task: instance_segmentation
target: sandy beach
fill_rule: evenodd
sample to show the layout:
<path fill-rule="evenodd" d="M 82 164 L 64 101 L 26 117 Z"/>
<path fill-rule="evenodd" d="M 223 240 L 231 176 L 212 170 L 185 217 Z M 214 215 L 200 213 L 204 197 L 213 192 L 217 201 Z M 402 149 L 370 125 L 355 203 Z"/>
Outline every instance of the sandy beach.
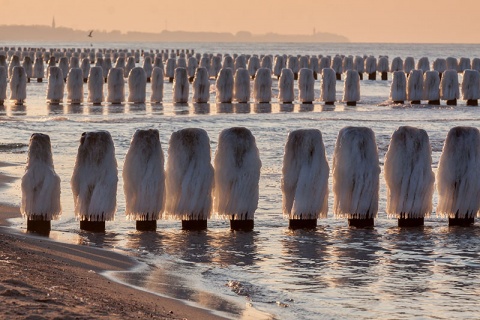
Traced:
<path fill-rule="evenodd" d="M 55 242 L 43 237 L 20 233 L 7 227 L 9 218 L 18 217 L 20 213 L 18 207 L 4 204 L 0 206 L 0 316 L 5 319 L 140 319 L 148 318 L 159 319 L 223 319 L 205 310 L 189 306 L 180 301 L 137 290 L 110 280 L 100 274 L 104 271 L 124 271 L 135 267 L 136 263 L 133 259 L 110 251 L 83 246 Z M 0 173 L 0 190 L 13 178 Z"/>

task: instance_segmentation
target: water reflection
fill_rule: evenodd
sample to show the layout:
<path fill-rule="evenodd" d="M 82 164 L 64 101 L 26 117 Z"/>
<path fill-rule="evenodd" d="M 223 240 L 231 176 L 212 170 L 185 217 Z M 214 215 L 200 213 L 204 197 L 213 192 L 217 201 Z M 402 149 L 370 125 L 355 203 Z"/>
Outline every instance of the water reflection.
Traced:
<path fill-rule="evenodd" d="M 15 104 L 11 106 L 11 110 L 12 116 L 25 116 L 26 114 L 26 105 L 22 104 L 23 105 L 15 105 Z"/>
<path fill-rule="evenodd" d="M 129 106 L 128 112 L 131 113 L 146 113 L 146 104 L 144 103 L 134 103 L 136 104 L 131 104 L 127 105 Z"/>
<path fill-rule="evenodd" d="M 303 104 L 303 103 L 299 105 L 299 112 L 312 112 L 314 109 L 314 105 L 312 104 Z"/>
<path fill-rule="evenodd" d="M 103 106 L 91 105 L 89 106 L 88 107 L 88 114 L 91 115 L 102 115 L 104 110 L 104 108 Z M 115 106 L 118 107 L 120 107 L 120 105 Z M 123 105 L 122 108 L 123 110 Z"/>
<path fill-rule="evenodd" d="M 66 113 L 69 114 L 82 114 L 84 111 L 84 107 L 82 105 L 74 104 L 76 105 L 68 104 L 70 105 L 66 105 Z"/>
<path fill-rule="evenodd" d="M 225 265 L 250 266 L 254 264 L 257 258 L 257 248 L 256 241 L 258 237 L 258 232 L 235 232 L 227 230 L 229 231 L 215 232 L 211 241 L 211 246 L 216 248 L 216 253 L 213 257 L 213 261 Z"/>
<path fill-rule="evenodd" d="M 251 112 L 251 108 L 250 103 L 238 103 L 234 104 L 234 112 L 238 114 L 247 114 Z"/>
<path fill-rule="evenodd" d="M 165 252 L 169 254 L 178 256 L 183 260 L 194 262 L 199 263 L 197 262 L 206 263 L 211 262 L 213 254 L 215 250 L 210 244 L 212 238 L 208 231 L 191 232 L 178 230 L 173 231 L 165 234 Z"/>
<path fill-rule="evenodd" d="M 0 116 L 5 116 L 7 113 L 6 108 L 2 103 L 0 106 Z"/>
<path fill-rule="evenodd" d="M 254 106 L 254 112 L 257 113 L 271 113 L 272 111 L 272 107 L 271 103 L 255 103 Z"/>
<path fill-rule="evenodd" d="M 217 103 L 216 107 L 217 113 L 224 113 L 226 114 L 233 113 L 233 110 L 234 108 L 232 103 Z"/>
<path fill-rule="evenodd" d="M 49 115 L 59 115 L 64 113 L 64 106 L 61 104 L 47 104 L 47 107 Z"/>
<path fill-rule="evenodd" d="M 189 113 L 189 107 L 188 103 L 175 103 L 173 104 L 174 110 L 175 115 L 188 115 Z"/>
<path fill-rule="evenodd" d="M 152 114 L 159 115 L 163 115 L 164 113 L 164 107 L 162 103 L 152 103 L 151 107 L 152 109 Z"/>
<path fill-rule="evenodd" d="M 293 112 L 294 110 L 294 104 L 290 103 L 285 103 L 287 104 L 282 104 L 278 105 L 280 106 L 280 112 Z"/>
<path fill-rule="evenodd" d="M 209 114 L 210 112 L 210 104 L 208 103 L 193 103 L 194 113 L 195 114 L 201 115 L 204 114 Z"/>
<path fill-rule="evenodd" d="M 324 112 L 328 112 L 335 111 L 335 105 L 322 105 L 321 107 L 321 111 Z"/>
<path fill-rule="evenodd" d="M 109 104 L 104 107 L 105 111 L 106 109 L 107 114 L 115 114 L 124 113 L 125 111 L 125 104 Z M 102 108 L 102 106 L 91 106 L 93 107 Z"/>

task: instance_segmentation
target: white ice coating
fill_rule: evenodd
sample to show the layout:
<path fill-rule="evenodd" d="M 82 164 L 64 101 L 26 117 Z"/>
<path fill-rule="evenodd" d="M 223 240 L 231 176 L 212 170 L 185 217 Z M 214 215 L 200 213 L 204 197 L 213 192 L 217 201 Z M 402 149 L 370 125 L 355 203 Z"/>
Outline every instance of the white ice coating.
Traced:
<path fill-rule="evenodd" d="M 463 72 L 468 69 L 471 69 L 471 62 L 469 58 L 461 57 L 458 64 L 458 72 Z"/>
<path fill-rule="evenodd" d="M 287 60 L 286 67 L 286 68 L 291 69 L 294 74 L 299 72 L 299 62 L 297 57 L 295 56 L 289 56 Z"/>
<path fill-rule="evenodd" d="M 234 61 L 232 57 L 228 55 L 225 55 L 224 60 L 223 58 L 222 68 L 230 68 L 230 69 L 234 70 Z"/>
<path fill-rule="evenodd" d="M 331 67 L 337 74 L 341 74 L 343 71 L 343 60 L 341 56 L 337 55 L 333 58 L 333 59 L 331 63 Z"/>
<path fill-rule="evenodd" d="M 173 102 L 176 103 L 186 103 L 188 102 L 189 92 L 189 84 L 188 79 L 187 72 L 186 68 L 176 68 L 175 71 L 173 85 Z"/>
<path fill-rule="evenodd" d="M 271 56 L 267 55 L 262 58 L 260 66 L 262 68 L 266 68 L 270 70 L 274 69 L 273 68 L 273 64 Z"/>
<path fill-rule="evenodd" d="M 108 88 L 106 101 L 110 103 L 117 104 L 121 103 L 125 101 L 125 92 L 124 71 L 122 68 L 112 68 L 109 72 L 107 78 L 107 88 Z"/>
<path fill-rule="evenodd" d="M 110 221 L 114 220 L 116 208 L 116 198 L 118 177 L 117 162 L 115 158 L 115 150 L 112 138 L 109 132 L 105 131 L 96 131 L 94 132 L 84 132 L 81 137 L 73 173 L 71 180 L 71 184 L 75 207 L 75 216 L 77 220 L 98 221 Z"/>
<path fill-rule="evenodd" d="M 4 66 L 0 66 L 0 105 L 2 105 L 6 99 L 7 97 L 6 93 L 7 87 L 7 71 Z"/>
<path fill-rule="evenodd" d="M 228 68 L 222 68 L 219 73 L 215 84 L 216 90 L 216 103 L 231 103 L 233 99 L 233 94 L 234 80 L 233 73 L 232 69 Z"/>
<path fill-rule="evenodd" d="M 151 85 L 151 96 L 150 101 L 153 103 L 159 103 L 163 101 L 163 93 L 164 77 L 164 73 L 163 68 L 158 67 L 154 67 L 152 72 Z"/>
<path fill-rule="evenodd" d="M 164 70 L 164 66 L 163 61 L 161 56 L 156 56 L 155 58 L 153 67 L 157 67 L 162 69 L 162 71 Z"/>
<path fill-rule="evenodd" d="M 440 98 L 443 100 L 451 100 L 458 99 L 460 96 L 459 91 L 459 87 L 458 74 L 456 70 L 447 70 L 443 72 L 442 78 L 440 84 Z"/>
<path fill-rule="evenodd" d="M 299 100 L 303 103 L 311 103 L 315 100 L 314 87 L 315 80 L 313 75 L 313 71 L 310 69 L 303 68 L 299 70 L 298 82 Z"/>
<path fill-rule="evenodd" d="M 343 68 L 343 72 L 354 69 L 353 58 L 353 56 L 347 56 L 343 58 L 342 66 Z"/>
<path fill-rule="evenodd" d="M 218 139 L 218 144 L 214 160 L 214 175 L 215 179 L 214 188 L 214 212 L 223 217 L 233 220 L 253 220 L 255 211 L 257 209 L 259 197 L 259 186 L 260 170 L 262 165 L 254 137 L 248 129 L 241 127 L 233 127 L 235 128 L 226 129 L 221 132 Z"/>
<path fill-rule="evenodd" d="M 128 102 L 139 103 L 145 103 L 146 97 L 146 73 L 142 67 L 134 67 L 130 72 L 128 76 L 128 83 L 129 89 Z"/>
<path fill-rule="evenodd" d="M 411 71 L 415 69 L 415 61 L 413 57 L 406 57 L 404 61 L 404 64 L 403 69 L 406 74 L 410 74 Z"/>
<path fill-rule="evenodd" d="M 25 173 L 21 180 L 22 200 L 20 211 L 23 216 L 28 219 L 42 219 L 46 221 L 57 220 L 61 214 L 60 193 L 61 195 L 60 179 L 54 169 L 50 139 L 48 135 L 37 133 L 31 135 L 29 147 L 27 162 Z"/>
<path fill-rule="evenodd" d="M 440 98 L 440 80 L 439 73 L 436 71 L 427 71 L 424 73 L 423 86 L 423 99 L 426 100 L 439 100 Z"/>
<path fill-rule="evenodd" d="M 299 70 L 303 68 L 309 68 L 309 60 L 307 56 L 301 56 L 298 58 L 299 66 Z"/>
<path fill-rule="evenodd" d="M 331 64 L 331 60 L 330 57 L 321 57 L 319 63 L 319 67 L 320 73 L 323 69 L 327 68 L 330 68 Z"/>
<path fill-rule="evenodd" d="M 291 69 L 285 68 L 281 71 L 280 77 L 278 81 L 278 87 L 279 93 L 278 98 L 279 102 L 286 103 L 290 103 L 294 101 L 295 100 L 294 87 L 294 75 Z"/>
<path fill-rule="evenodd" d="M 453 218 L 457 215 L 458 218 L 472 218 L 479 214 L 480 204 L 480 133 L 478 129 L 473 127 L 454 127 L 449 131 L 444 144 L 442 154 L 439 161 L 437 175 L 437 181 L 438 203 L 436 210 L 437 216 Z"/>
<path fill-rule="evenodd" d="M 21 66 L 20 61 L 18 56 L 14 55 L 10 61 L 9 65 L 8 66 L 8 77 L 11 78 L 13 74 L 13 68 Z"/>
<path fill-rule="evenodd" d="M 260 69 L 260 61 L 258 57 L 257 56 L 253 56 L 248 60 L 247 69 L 251 77 L 255 75 L 258 69 Z"/>
<path fill-rule="evenodd" d="M 430 70 L 430 65 L 428 57 L 421 57 L 417 62 L 417 64 L 416 69 L 421 70 L 425 73 L 426 72 Z"/>
<path fill-rule="evenodd" d="M 124 77 L 127 78 L 130 73 L 130 72 L 135 66 L 135 57 L 131 56 L 127 58 L 127 60 L 124 71 Z"/>
<path fill-rule="evenodd" d="M 152 73 L 153 69 L 152 61 L 150 56 L 148 56 L 144 58 L 143 62 L 142 67 L 144 70 L 147 78 L 151 78 Z"/>
<path fill-rule="evenodd" d="M 11 90 L 10 100 L 12 100 L 16 103 L 22 103 L 26 99 L 27 93 L 26 89 L 27 87 L 27 81 L 26 74 L 23 67 L 19 66 L 15 66 L 12 70 L 12 75 L 10 81 L 10 92 Z"/>
<path fill-rule="evenodd" d="M 198 62 L 196 58 L 195 57 L 191 57 L 188 59 L 187 66 L 187 73 L 189 78 L 195 76 L 196 70 L 198 66 Z"/>
<path fill-rule="evenodd" d="M 375 58 L 376 57 L 370 56 L 366 58 L 365 63 L 365 72 L 369 74 L 376 73 L 377 69 L 377 59 Z"/>
<path fill-rule="evenodd" d="M 348 102 L 360 101 L 360 80 L 358 72 L 355 70 L 348 70 L 346 73 L 344 85 L 343 101 Z"/>
<path fill-rule="evenodd" d="M 448 57 L 446 58 L 447 70 L 449 70 L 449 69 L 458 71 L 458 60 L 456 58 L 452 57 Z"/>
<path fill-rule="evenodd" d="M 66 79 L 70 68 L 69 67 L 69 62 L 67 57 L 61 57 L 59 61 L 58 66 L 62 71 L 64 82 Z"/>
<path fill-rule="evenodd" d="M 84 99 L 83 84 L 83 71 L 79 68 L 72 68 L 67 76 L 67 80 L 66 84 L 67 90 L 67 102 L 74 104 L 82 103 Z"/>
<path fill-rule="evenodd" d="M 437 71 L 437 72 L 441 73 L 445 72 L 446 69 L 447 71 L 447 67 L 446 60 L 442 58 L 438 58 L 434 60 L 433 65 L 433 70 Z"/>
<path fill-rule="evenodd" d="M 174 78 L 175 74 L 176 62 L 176 60 L 172 58 L 169 58 L 166 63 L 165 66 L 165 77 L 172 78 Z"/>
<path fill-rule="evenodd" d="M 407 80 L 407 99 L 410 101 L 421 101 L 423 97 L 423 71 L 421 70 L 411 70 L 409 76 Z"/>
<path fill-rule="evenodd" d="M 358 71 L 356 72 L 363 73 L 365 70 L 365 62 L 363 57 L 356 55 L 358 56 L 355 56 L 353 64 L 354 64 L 354 69 Z"/>
<path fill-rule="evenodd" d="M 177 62 L 176 67 L 180 67 L 187 68 L 187 62 L 185 58 L 178 58 Z"/>
<path fill-rule="evenodd" d="M 472 61 L 472 68 L 473 70 L 480 71 L 480 58 L 473 58 Z"/>
<path fill-rule="evenodd" d="M 244 103 L 250 101 L 250 77 L 248 71 L 244 68 L 237 68 L 234 77 L 234 86 L 233 97 L 236 102 Z"/>
<path fill-rule="evenodd" d="M 133 136 L 125 158 L 123 169 L 123 181 L 125 198 L 126 204 L 125 213 L 128 220 L 133 220 L 148 221 L 160 219 L 163 213 L 165 205 L 165 183 L 164 156 L 159 137 L 159 131 L 155 129 L 147 130 L 136 130 Z"/>
<path fill-rule="evenodd" d="M 84 58 L 83 60 L 82 58 L 81 69 L 81 70 L 83 74 L 83 78 L 86 79 L 87 79 L 88 75 L 90 71 L 90 60 L 88 58 Z"/>
<path fill-rule="evenodd" d="M 45 77 L 44 66 L 43 58 L 39 57 L 37 59 L 36 57 L 33 67 L 33 78 L 41 78 L 43 79 Z"/>
<path fill-rule="evenodd" d="M 210 98 L 210 87 L 209 74 L 206 68 L 200 67 L 196 69 L 195 76 L 193 82 L 193 102 L 198 103 L 208 103 Z"/>
<path fill-rule="evenodd" d="M 403 71 L 403 60 L 399 57 L 395 57 L 392 61 L 391 63 L 390 72 L 392 72 L 392 73 L 396 71 Z"/>
<path fill-rule="evenodd" d="M 377 71 L 380 72 L 388 72 L 389 70 L 389 61 L 387 56 L 380 56 L 377 62 Z"/>
<path fill-rule="evenodd" d="M 236 58 L 235 59 L 235 70 L 239 69 L 240 68 L 247 69 L 246 57 L 244 55 L 240 55 Z"/>
<path fill-rule="evenodd" d="M 465 100 L 476 100 L 480 99 L 480 73 L 475 70 L 465 70 L 463 73 L 462 92 L 462 98 Z"/>
<path fill-rule="evenodd" d="M 25 72 L 28 79 L 33 77 L 33 66 L 31 58 L 29 56 L 25 56 L 22 66 L 24 67 Z"/>
<path fill-rule="evenodd" d="M 102 103 L 104 99 L 104 95 L 103 86 L 104 82 L 103 71 L 102 67 L 97 66 L 90 68 L 90 70 L 87 82 L 88 93 L 87 100 L 88 102 L 96 104 Z"/>
<path fill-rule="evenodd" d="M 254 81 L 254 90 L 253 95 L 256 103 L 268 103 L 271 101 L 272 91 L 272 82 L 271 73 L 269 69 L 261 68 L 257 70 Z"/>
<path fill-rule="evenodd" d="M 328 102 L 335 102 L 336 100 L 336 77 L 335 72 L 333 69 L 329 68 L 324 68 L 322 71 L 321 94 L 321 98 L 320 96 L 321 101 Z"/>
<path fill-rule="evenodd" d="M 388 150 L 385 156 L 384 168 L 384 172 L 387 188 L 387 212 L 388 216 L 398 218 L 421 218 L 428 217 L 432 210 L 432 200 L 434 189 L 434 184 L 435 178 L 432 169 L 432 163 L 431 148 L 428 135 L 425 130 L 407 126 L 401 126 L 392 135 Z"/>
<path fill-rule="evenodd" d="M 380 170 L 377 146 L 374 133 L 372 129 L 364 127 L 346 127 L 340 130 L 336 143 L 333 159 L 333 170 L 334 214 L 338 217 L 352 219 L 357 219 L 376 218 L 378 210 L 379 186 L 379 178 Z"/>
<path fill-rule="evenodd" d="M 329 168 L 322 136 L 320 131 L 316 129 L 302 129 L 290 132 L 285 147 L 282 172 L 283 214 L 290 219 L 311 219 L 326 218 L 328 211 L 328 198 L 329 190 L 328 186 Z"/>
<path fill-rule="evenodd" d="M 407 92 L 406 94 L 407 86 L 407 81 L 405 73 L 402 71 L 395 71 L 394 73 L 393 71 L 393 76 L 390 93 L 390 99 L 393 101 L 405 101 L 407 98 Z"/>
<path fill-rule="evenodd" d="M 187 128 L 172 133 L 169 143 L 166 173 L 166 213 L 167 217 L 185 220 L 204 220 L 210 218 L 212 207 L 212 190 L 214 181 L 214 172 L 211 162 L 211 156 L 210 143 L 206 130 L 195 128 Z"/>
<path fill-rule="evenodd" d="M 279 77 L 281 73 L 283 68 L 285 68 L 285 63 L 283 57 L 284 56 L 279 55 L 275 57 L 274 63 L 273 74 L 278 77 Z"/>

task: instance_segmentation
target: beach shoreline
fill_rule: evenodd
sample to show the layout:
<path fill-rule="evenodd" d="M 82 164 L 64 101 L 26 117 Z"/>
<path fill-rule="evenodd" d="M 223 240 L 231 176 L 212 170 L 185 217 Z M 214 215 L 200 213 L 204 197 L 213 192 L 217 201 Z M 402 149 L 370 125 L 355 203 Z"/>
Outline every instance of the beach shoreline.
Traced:
<path fill-rule="evenodd" d="M 123 319 L 136 318 L 169 319 L 225 319 L 204 309 L 188 305 L 183 301 L 165 297 L 137 289 L 113 280 L 101 274 L 119 271 L 127 271 L 138 266 L 138 262 L 133 258 L 108 250 L 85 246 L 58 242 L 43 236 L 32 234 L 23 234 L 9 227 L 8 219 L 20 217 L 19 207 L 9 204 L 0 204 L 0 314 L 9 319 L 36 317 L 45 318 L 96 319 L 119 318 Z M 0 190 L 17 178 L 0 173 Z M 7 165 L 1 162 L 0 166 Z"/>

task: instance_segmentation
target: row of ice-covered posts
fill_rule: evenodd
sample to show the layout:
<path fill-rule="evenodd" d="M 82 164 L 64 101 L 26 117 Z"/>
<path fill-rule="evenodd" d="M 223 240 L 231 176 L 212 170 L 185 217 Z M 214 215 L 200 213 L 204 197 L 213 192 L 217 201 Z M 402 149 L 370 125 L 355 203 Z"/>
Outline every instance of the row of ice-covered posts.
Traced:
<path fill-rule="evenodd" d="M 207 229 L 207 220 L 214 214 L 229 220 L 233 230 L 252 230 L 259 197 L 259 182 L 262 163 L 255 138 L 246 127 L 234 127 L 221 131 L 212 166 L 209 136 L 203 129 L 191 128 L 175 131 L 170 138 L 166 165 L 157 129 L 136 130 L 126 155 L 122 173 L 126 205 L 125 212 L 128 220 L 136 220 L 137 230 L 156 230 L 157 220 L 162 218 L 182 220 L 182 229 Z M 472 225 L 480 207 L 480 131 L 472 127 L 455 127 L 450 130 L 444 143 L 436 177 L 432 169 L 431 148 L 427 131 L 402 125 L 393 133 L 384 162 L 384 173 L 387 189 L 387 215 L 398 219 L 399 227 L 424 226 L 424 218 L 432 214 L 435 179 L 438 194 L 437 217 L 448 217 L 450 225 Z M 372 227 L 378 212 L 380 175 L 380 165 L 375 135 L 372 129 L 365 127 L 345 127 L 339 132 L 334 150 L 332 167 L 334 202 L 333 209 L 335 217 L 347 218 L 351 227 Z M 289 228 L 316 228 L 318 218 L 327 218 L 330 170 L 321 133 L 318 129 L 303 129 L 290 132 L 284 150 L 281 186 L 283 194 L 283 213 L 289 220 Z M 105 222 L 115 219 L 118 175 L 113 139 L 107 130 L 82 133 L 71 182 L 76 217 L 82 230 L 105 231 Z M 27 218 L 27 229 L 34 231 L 50 231 L 50 222 L 61 215 L 60 194 L 60 178 L 55 174 L 49 136 L 35 132 L 31 137 L 25 174 L 22 179 L 22 214 Z"/>

